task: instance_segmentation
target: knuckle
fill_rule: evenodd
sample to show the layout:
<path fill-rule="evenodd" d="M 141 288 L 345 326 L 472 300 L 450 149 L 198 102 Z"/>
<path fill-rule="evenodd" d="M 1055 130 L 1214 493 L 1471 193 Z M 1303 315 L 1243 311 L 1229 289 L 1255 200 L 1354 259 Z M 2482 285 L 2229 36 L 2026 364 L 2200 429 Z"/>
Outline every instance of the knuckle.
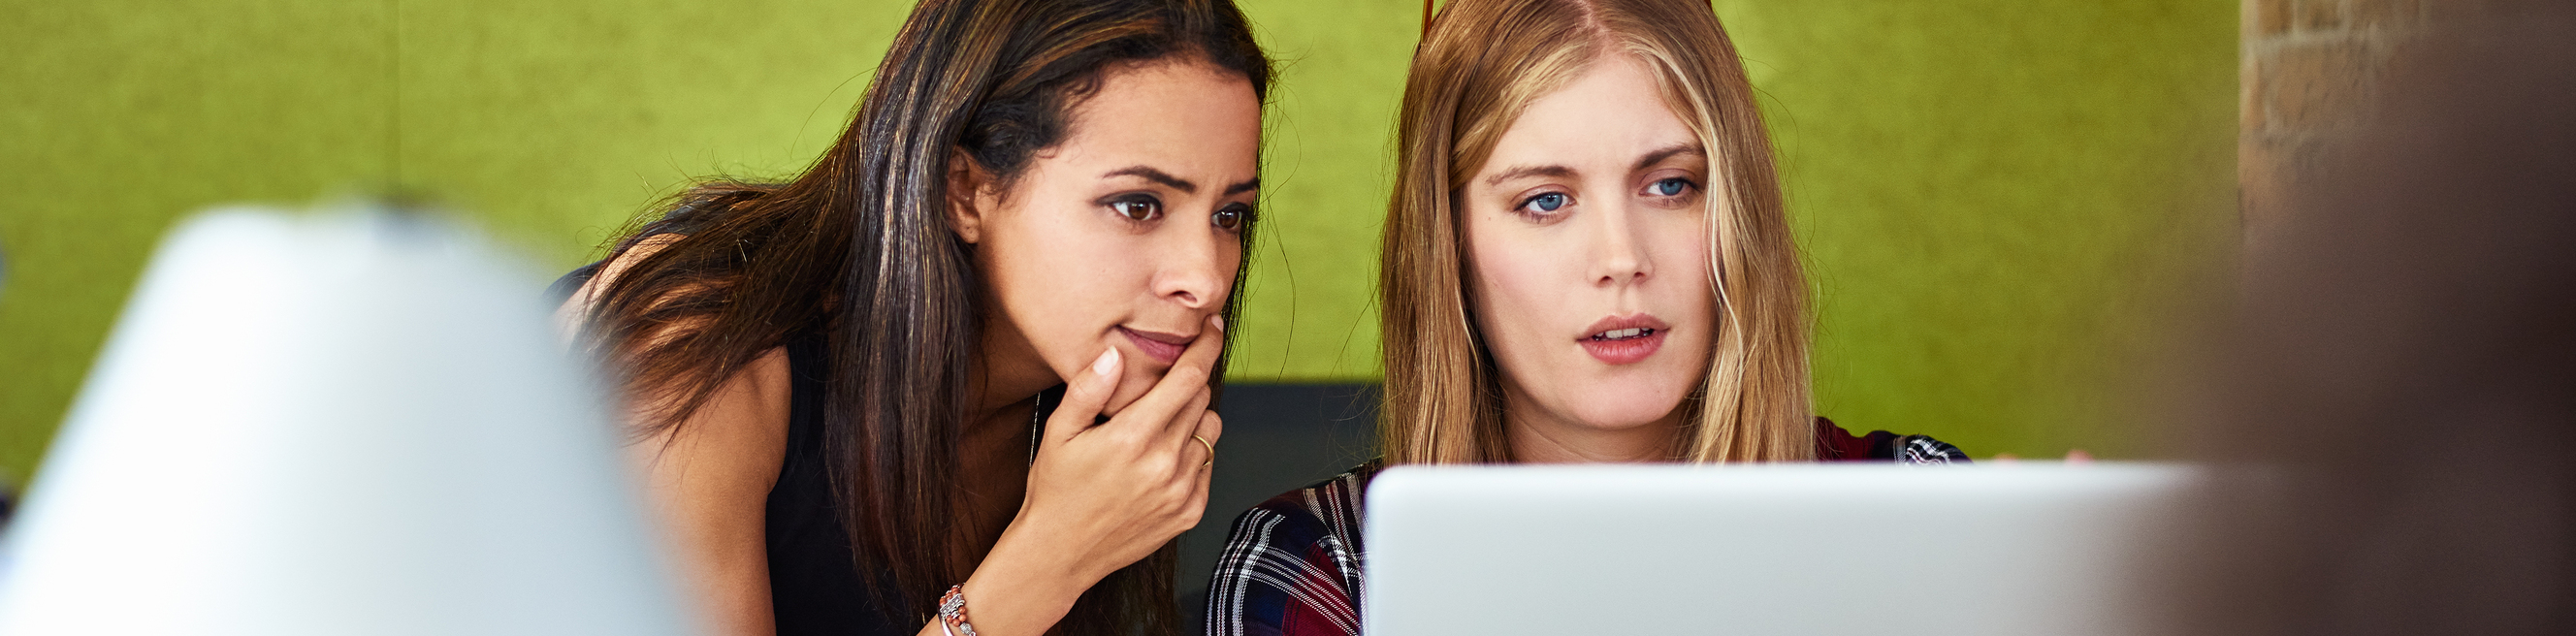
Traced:
<path fill-rule="evenodd" d="M 1106 441 L 1112 448 L 1124 455 L 1132 455 L 1143 449 L 1143 441 L 1140 437 L 1130 434 L 1125 434 L 1122 430 L 1119 434 L 1110 435 Z"/>

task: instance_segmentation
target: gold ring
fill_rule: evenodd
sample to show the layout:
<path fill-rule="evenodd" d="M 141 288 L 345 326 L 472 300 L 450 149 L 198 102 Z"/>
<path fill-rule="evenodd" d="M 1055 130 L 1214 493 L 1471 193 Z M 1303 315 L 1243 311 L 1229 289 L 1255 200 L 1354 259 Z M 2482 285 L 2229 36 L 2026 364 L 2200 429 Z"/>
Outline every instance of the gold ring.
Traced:
<path fill-rule="evenodd" d="M 1212 465 L 1215 452 L 1212 444 L 1199 435 L 1193 434 L 1191 437 L 1206 447 L 1211 456 L 1202 464 L 1202 468 Z"/>

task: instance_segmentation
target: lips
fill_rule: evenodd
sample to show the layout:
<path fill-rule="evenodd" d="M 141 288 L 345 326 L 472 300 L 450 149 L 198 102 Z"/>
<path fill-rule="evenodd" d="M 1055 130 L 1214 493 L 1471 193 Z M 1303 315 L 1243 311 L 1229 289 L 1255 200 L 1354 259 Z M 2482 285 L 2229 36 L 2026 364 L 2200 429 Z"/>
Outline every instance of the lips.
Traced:
<path fill-rule="evenodd" d="M 1186 349 L 1193 336 L 1135 330 L 1121 326 L 1117 328 L 1141 353 L 1165 365 L 1174 364 Z"/>
<path fill-rule="evenodd" d="M 1577 341 L 1590 355 L 1607 364 L 1616 365 L 1632 364 L 1644 360 L 1660 349 L 1671 326 L 1648 313 L 1628 316 L 1615 316 L 1603 318 L 1587 328 Z"/>

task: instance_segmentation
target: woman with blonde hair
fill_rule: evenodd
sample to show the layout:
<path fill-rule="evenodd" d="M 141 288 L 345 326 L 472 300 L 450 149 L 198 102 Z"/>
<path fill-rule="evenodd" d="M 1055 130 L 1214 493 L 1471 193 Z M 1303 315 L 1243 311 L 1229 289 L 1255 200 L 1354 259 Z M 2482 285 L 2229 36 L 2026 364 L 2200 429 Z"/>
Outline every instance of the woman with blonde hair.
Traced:
<path fill-rule="evenodd" d="M 1429 23 L 1412 67 L 1400 115 L 1399 173 L 1386 224 L 1381 280 L 1386 384 L 1380 418 L 1382 458 L 1320 484 L 1276 497 L 1239 517 L 1211 582 L 1209 634 L 1358 634 L 1364 550 L 1359 513 L 1366 483 L 1385 464 L 1890 460 L 1932 464 L 1966 459 L 1956 448 L 1923 436 L 1851 435 L 1811 412 L 1806 289 L 1772 162 L 1772 151 L 1741 63 L 1709 5 L 1695 0 L 1455 0 Z"/>

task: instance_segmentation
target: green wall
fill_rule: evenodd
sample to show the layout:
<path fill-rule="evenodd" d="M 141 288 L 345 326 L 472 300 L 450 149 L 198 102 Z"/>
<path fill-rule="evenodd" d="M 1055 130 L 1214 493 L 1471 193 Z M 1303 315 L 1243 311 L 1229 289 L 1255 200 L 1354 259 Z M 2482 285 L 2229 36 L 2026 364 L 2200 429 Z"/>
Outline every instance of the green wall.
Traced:
<path fill-rule="evenodd" d="M 1722 0 L 1717 3 L 1761 92 L 1785 160 L 1787 188 L 1819 299 L 1819 331 L 1814 359 L 1819 411 L 1850 428 L 1931 433 L 1980 455 L 1997 452 L 2053 456 L 2075 447 L 2114 457 L 2154 455 L 2159 439 L 2140 422 L 2154 405 L 2143 401 L 2175 326 L 2224 289 L 2238 236 L 2235 191 L 2237 2 L 2222 0 L 2010 1 Z"/>
<path fill-rule="evenodd" d="M 44 2 L 5 0 L 0 89 L 0 248 L 9 270 L 0 287 L 0 477 L 22 479 L 32 468 L 159 235 L 177 216 L 217 201 L 297 203 L 397 184 L 442 200 L 542 262 L 563 268 L 587 260 L 612 228 L 694 177 L 790 175 L 835 136 L 908 3 L 804 0 L 557 2 L 418 0 L 355 2 L 249 0 Z M 1979 452 L 2050 453 L 2077 446 L 2126 455 L 2150 450 L 2115 388 L 2139 370 L 2169 320 L 2221 274 L 2233 243 L 2234 2 L 2114 0 L 2075 3 L 1720 0 L 1781 139 L 1791 198 L 1820 292 L 1819 393 L 1823 411 L 1850 426 L 1936 433 Z M 1245 5 L 1284 71 L 1268 139 L 1266 234 L 1258 247 L 1234 378 L 1243 381 L 1356 381 L 1376 376 L 1373 275 L 1393 112 L 1418 24 L 1415 7 L 1385 0 L 1248 0 Z"/>

